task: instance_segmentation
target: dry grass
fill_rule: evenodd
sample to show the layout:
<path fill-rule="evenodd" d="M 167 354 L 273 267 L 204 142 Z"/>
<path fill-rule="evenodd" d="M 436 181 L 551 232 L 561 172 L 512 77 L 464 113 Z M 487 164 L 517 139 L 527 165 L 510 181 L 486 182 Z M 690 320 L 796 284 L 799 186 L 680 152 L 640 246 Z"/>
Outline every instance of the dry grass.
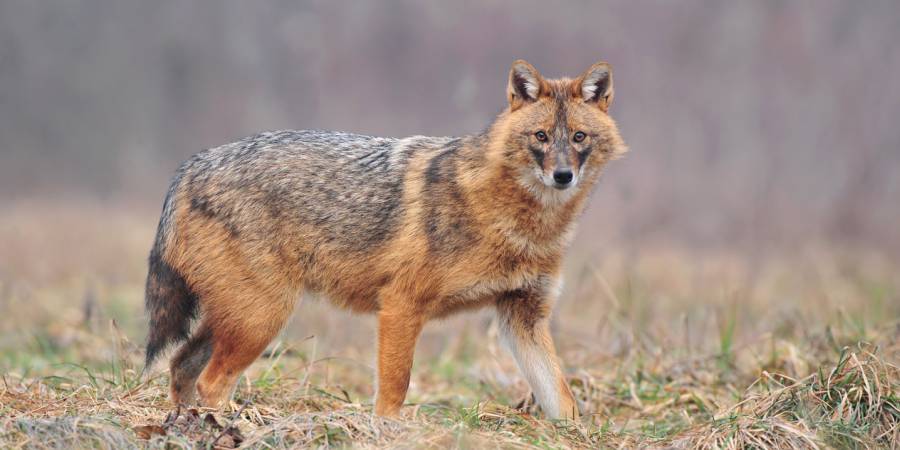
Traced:
<path fill-rule="evenodd" d="M 429 326 L 419 346 L 408 403 L 400 420 L 384 420 L 371 416 L 372 319 L 352 316 L 311 301 L 298 309 L 297 317 L 272 348 L 244 376 L 227 411 L 173 411 L 166 397 L 167 379 L 160 366 L 139 379 L 144 320 L 141 310 L 144 263 L 156 213 L 96 207 L 54 208 L 9 208 L 0 221 L 0 310 L 7 313 L 0 317 L 0 448 L 169 448 L 339 446 L 370 447 L 635 448 L 897 448 L 900 441 L 900 270 L 885 258 L 851 249 L 809 247 L 786 254 L 745 255 L 735 251 L 693 251 L 645 243 L 638 252 L 582 252 L 571 257 L 565 290 L 553 326 L 571 383 L 586 415 L 576 423 L 542 420 L 511 360 L 496 343 L 496 329 L 489 314 L 473 314 Z M 625 248 L 617 243 L 600 243 L 597 248 Z M 595 244 L 584 238 L 582 248 L 593 249 Z"/>

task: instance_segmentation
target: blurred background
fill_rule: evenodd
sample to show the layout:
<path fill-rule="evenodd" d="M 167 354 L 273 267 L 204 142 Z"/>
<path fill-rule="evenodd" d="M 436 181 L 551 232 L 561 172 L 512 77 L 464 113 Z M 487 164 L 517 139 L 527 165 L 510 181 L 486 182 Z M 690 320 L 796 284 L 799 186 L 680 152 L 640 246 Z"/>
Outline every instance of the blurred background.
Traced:
<path fill-rule="evenodd" d="M 790 245 L 812 238 L 847 240 L 897 252 L 900 209 L 900 82 L 900 8 L 894 2 L 873 2 L 863 6 L 841 1 L 707 3 L 700 9 L 666 2 L 572 2 L 563 4 L 488 2 L 199 2 L 118 0 L 12 1 L 0 2 L 0 190 L 4 202 L 22 202 L 66 196 L 149 205 L 161 204 L 168 178 L 180 161 L 197 151 L 268 129 L 332 129 L 387 136 L 466 134 L 481 131 L 504 106 L 505 77 L 512 60 L 525 57 L 547 76 L 575 76 L 599 59 L 614 64 L 617 96 L 613 112 L 633 153 L 612 166 L 597 193 L 593 217 L 615 235 L 638 241 L 650 236 L 699 246 L 741 243 L 753 246 Z"/>
<path fill-rule="evenodd" d="M 897 268 L 900 263 L 900 4 L 888 1 L 700 2 L 566 2 L 373 2 L 65 0 L 57 1 L 3 0 L 0 4 L 0 309 L 7 311 L 2 342 L 7 348 L 42 329 L 52 345 L 65 346 L 53 328 L 63 321 L 92 320 L 99 312 L 116 319 L 137 342 L 146 330 L 141 308 L 146 259 L 169 178 L 180 162 L 194 153 L 265 129 L 330 129 L 384 136 L 455 135 L 479 132 L 504 108 L 507 73 L 512 60 L 526 58 L 548 77 L 575 76 L 600 59 L 614 65 L 616 100 L 611 110 L 632 153 L 610 165 L 581 224 L 569 267 L 561 310 L 588 324 L 568 342 L 615 344 L 630 341 L 604 327 L 613 317 L 665 341 L 666 327 L 651 327 L 657 320 L 676 325 L 691 316 L 691 328 L 718 335 L 738 318 L 750 324 L 735 334 L 776 325 L 755 321 L 775 311 L 802 324 L 808 314 L 856 305 L 862 317 L 897 317 Z M 294 338 L 356 323 L 366 331 L 372 323 L 337 313 L 300 315 L 291 327 Z M 330 342 L 371 343 L 369 333 L 329 336 Z M 430 339 L 449 346 L 440 333 Z"/>

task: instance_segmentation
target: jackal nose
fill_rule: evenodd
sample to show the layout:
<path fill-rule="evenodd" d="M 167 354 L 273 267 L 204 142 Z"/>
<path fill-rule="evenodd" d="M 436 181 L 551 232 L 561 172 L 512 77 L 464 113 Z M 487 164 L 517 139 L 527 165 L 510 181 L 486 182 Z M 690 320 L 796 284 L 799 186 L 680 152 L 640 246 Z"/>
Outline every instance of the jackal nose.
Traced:
<path fill-rule="evenodd" d="M 553 178 L 555 182 L 559 185 L 563 186 L 567 185 L 572 181 L 574 176 L 572 171 L 569 169 L 564 169 L 560 170 L 553 171 Z"/>

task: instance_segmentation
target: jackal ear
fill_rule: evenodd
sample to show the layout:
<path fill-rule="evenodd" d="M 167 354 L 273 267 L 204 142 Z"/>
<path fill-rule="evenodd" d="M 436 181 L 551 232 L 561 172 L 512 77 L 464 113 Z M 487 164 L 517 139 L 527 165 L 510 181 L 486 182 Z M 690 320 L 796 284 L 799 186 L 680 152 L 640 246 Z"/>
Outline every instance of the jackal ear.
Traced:
<path fill-rule="evenodd" d="M 614 94 L 611 66 L 605 62 L 597 62 L 576 80 L 576 84 L 581 96 L 586 103 L 595 103 L 602 110 L 606 112 L 612 102 Z"/>
<path fill-rule="evenodd" d="M 512 110 L 516 109 L 526 102 L 532 102 L 537 100 L 542 92 L 545 82 L 537 70 L 530 64 L 523 60 L 518 60 L 513 63 L 510 71 L 507 92 L 508 99 Z"/>

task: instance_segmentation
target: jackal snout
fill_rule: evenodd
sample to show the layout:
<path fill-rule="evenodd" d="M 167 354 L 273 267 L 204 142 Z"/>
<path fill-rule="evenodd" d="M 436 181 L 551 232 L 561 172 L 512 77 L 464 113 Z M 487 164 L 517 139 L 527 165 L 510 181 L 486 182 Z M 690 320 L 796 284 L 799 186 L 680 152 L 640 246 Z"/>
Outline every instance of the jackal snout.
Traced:
<path fill-rule="evenodd" d="M 548 153 L 551 161 L 543 167 L 540 167 L 541 171 L 539 176 L 541 180 L 546 186 L 555 188 L 560 190 L 564 190 L 576 186 L 578 181 L 576 161 L 570 160 L 576 152 L 562 139 L 563 142 L 557 142 Z"/>
<path fill-rule="evenodd" d="M 542 184 L 549 188 L 555 188 L 559 190 L 564 190 L 576 186 L 579 180 L 581 161 L 578 149 L 567 141 L 574 139 L 576 143 L 584 140 L 584 133 L 579 131 L 574 133 L 574 137 L 570 137 L 571 133 L 564 129 L 558 129 L 565 127 L 564 123 L 557 126 L 556 130 L 549 132 L 541 130 L 535 132 L 535 142 L 528 147 L 532 154 L 535 174 Z"/>

